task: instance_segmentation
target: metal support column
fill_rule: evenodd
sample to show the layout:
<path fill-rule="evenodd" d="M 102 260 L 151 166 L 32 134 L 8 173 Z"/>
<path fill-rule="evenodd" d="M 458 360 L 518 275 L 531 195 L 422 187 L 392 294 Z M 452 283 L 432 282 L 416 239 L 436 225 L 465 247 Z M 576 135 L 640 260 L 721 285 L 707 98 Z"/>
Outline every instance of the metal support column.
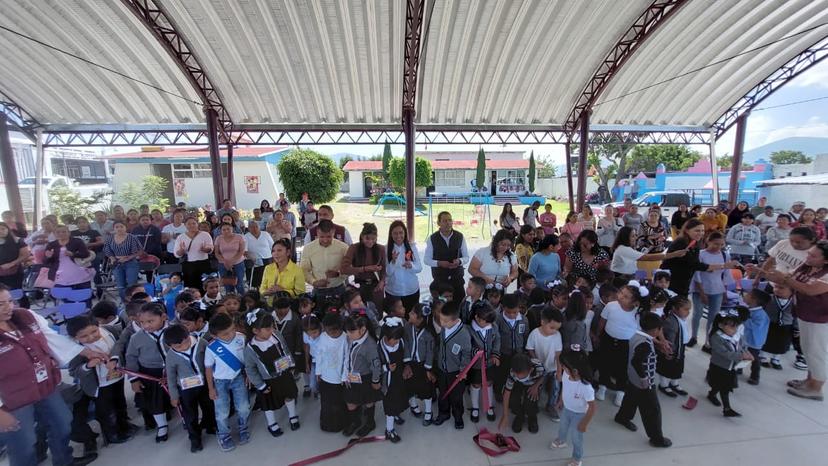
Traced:
<path fill-rule="evenodd" d="M 589 112 L 584 112 L 581 116 L 579 126 L 580 139 L 579 152 L 578 181 L 577 186 L 578 210 L 579 212 L 586 201 L 586 181 L 588 162 L 589 130 Z"/>
<path fill-rule="evenodd" d="M 423 29 L 423 19 L 425 7 L 425 0 L 407 0 L 406 5 L 405 32 L 403 48 L 404 55 L 403 59 L 402 112 L 402 124 L 405 143 L 405 162 L 406 184 L 405 198 L 406 204 L 406 222 L 410 242 L 415 240 L 415 206 L 416 202 L 415 167 L 415 125 L 414 120 L 416 109 L 417 74 L 421 49 L 421 40 Z"/>
<path fill-rule="evenodd" d="M 231 200 L 234 206 L 236 201 L 235 197 L 234 184 L 234 170 L 233 166 L 234 164 L 233 160 L 234 156 L 233 152 L 234 148 L 232 143 L 227 143 L 227 186 L 226 197 Z"/>
<path fill-rule="evenodd" d="M 215 203 L 214 210 L 220 209 L 224 198 L 223 191 L 223 185 L 221 165 L 219 140 L 218 137 L 218 116 L 216 110 L 211 108 L 206 108 L 205 114 L 207 125 L 207 135 L 209 146 L 209 150 L 212 173 L 212 179 Z"/>
<path fill-rule="evenodd" d="M 749 114 L 745 113 L 740 116 L 736 122 L 736 131 L 732 164 L 730 175 L 730 181 L 728 197 L 729 205 L 731 209 L 735 208 L 736 203 L 738 199 L 739 181 L 743 157 L 746 129 L 747 118 Z"/>
<path fill-rule="evenodd" d="M 36 170 L 34 198 L 34 211 L 32 231 L 37 231 L 39 222 L 43 215 L 43 201 L 42 197 L 43 177 L 45 165 L 45 153 L 43 145 L 43 132 L 41 128 L 36 131 Z M 108 179 L 109 174 L 107 169 L 106 175 Z"/>
<path fill-rule="evenodd" d="M 5 114 L 0 113 L 0 170 L 2 170 L 3 178 L 10 209 L 14 214 L 17 222 L 25 223 L 25 218 L 22 205 L 15 162 L 10 140 L 7 118 Z"/>
<path fill-rule="evenodd" d="M 716 129 L 711 127 L 709 149 L 710 154 L 709 159 L 710 159 L 711 179 L 713 189 L 713 193 L 711 199 L 712 206 L 718 205 L 720 196 L 719 192 L 719 173 L 715 147 L 716 143 Z M 693 203 L 699 203 L 698 201 Z"/>
<path fill-rule="evenodd" d="M 416 198 L 415 171 L 416 167 L 415 162 L 415 135 L 414 112 L 414 108 L 405 108 L 402 113 L 403 125 L 403 129 L 405 137 L 405 172 L 406 176 L 405 185 L 406 213 L 406 223 L 410 241 L 414 241 L 415 237 L 415 210 Z"/>
<path fill-rule="evenodd" d="M 570 211 L 574 211 L 575 202 L 573 189 L 572 174 L 571 147 L 571 142 L 568 138 L 565 147 L 566 171 L 568 194 L 569 203 L 569 207 Z"/>

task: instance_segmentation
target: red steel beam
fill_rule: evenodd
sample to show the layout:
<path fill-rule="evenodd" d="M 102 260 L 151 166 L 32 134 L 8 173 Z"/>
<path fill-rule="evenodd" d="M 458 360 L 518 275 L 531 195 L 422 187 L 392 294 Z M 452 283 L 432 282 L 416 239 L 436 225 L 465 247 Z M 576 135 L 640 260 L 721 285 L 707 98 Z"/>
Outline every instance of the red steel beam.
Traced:
<path fill-rule="evenodd" d="M 16 169 L 13 151 L 11 145 L 7 120 L 5 113 L 0 113 L 0 170 L 2 170 L 4 184 L 10 210 L 14 213 L 17 222 L 25 223 L 25 217 L 22 204 L 18 182 L 18 175 Z"/>
<path fill-rule="evenodd" d="M 212 109 L 216 111 L 220 134 L 223 141 L 229 141 L 233 124 L 230 116 L 223 103 L 219 92 L 212 82 L 194 54 L 192 46 L 178 31 L 172 18 L 161 5 L 159 0 L 121 0 L 124 5 L 151 31 L 184 73 L 195 90 L 199 95 L 205 109 Z"/>
<path fill-rule="evenodd" d="M 735 209 L 738 198 L 739 181 L 741 173 L 741 168 L 743 159 L 744 147 L 746 133 L 747 113 L 743 113 L 736 119 L 736 132 L 734 146 L 734 152 L 730 174 L 729 193 L 728 192 L 729 209 Z"/>
<path fill-rule="evenodd" d="M 588 162 L 589 136 L 589 112 L 585 112 L 581 116 L 579 124 L 580 141 L 579 146 L 579 157 L 577 187 L 577 210 L 579 213 L 586 202 L 586 182 Z"/>
<path fill-rule="evenodd" d="M 569 207 L 570 211 L 574 211 L 575 203 L 573 188 L 573 181 L 571 153 L 571 143 L 568 141 L 565 145 L 565 149 L 566 171 L 568 194 L 569 202 Z"/>
<path fill-rule="evenodd" d="M 634 53 L 647 38 L 651 36 L 658 27 L 663 24 L 688 1 L 684 0 L 654 0 L 622 36 L 606 56 L 582 91 L 567 119 L 565 127 L 568 132 L 574 132 L 584 113 L 589 111 L 599 96 L 606 88 L 611 80 L 619 71 L 623 65 Z"/>
<path fill-rule="evenodd" d="M 416 198 L 415 155 L 416 133 L 414 120 L 416 111 L 417 74 L 419 65 L 423 24 L 423 19 L 425 8 L 425 0 L 407 0 L 406 7 L 403 74 L 402 122 L 405 145 L 405 162 L 406 184 L 405 194 L 406 204 L 406 222 L 410 241 L 415 241 L 415 214 Z"/>

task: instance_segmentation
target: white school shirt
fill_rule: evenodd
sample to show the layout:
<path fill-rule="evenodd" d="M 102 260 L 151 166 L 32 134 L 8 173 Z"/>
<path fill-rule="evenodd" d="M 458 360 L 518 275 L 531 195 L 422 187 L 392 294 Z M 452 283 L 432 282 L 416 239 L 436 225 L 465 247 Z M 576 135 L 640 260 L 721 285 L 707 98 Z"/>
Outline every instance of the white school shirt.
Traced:
<path fill-rule="evenodd" d="M 315 366 L 315 374 L 327 383 L 339 385 L 342 381 L 341 378 L 346 355 L 347 341 L 347 337 L 344 332 L 337 338 L 333 338 L 323 332 L 318 339 L 314 354 Z"/>
<path fill-rule="evenodd" d="M 588 410 L 588 403 L 595 400 L 595 395 L 594 388 L 589 384 L 584 384 L 581 380 L 575 381 L 570 379 L 565 370 L 562 376 L 562 399 L 565 409 L 577 413 L 586 413 Z"/>
<path fill-rule="evenodd" d="M 411 262 L 412 268 L 408 269 L 403 267 L 406 252 L 404 246 L 393 244 L 388 246 L 392 248 L 392 253 L 396 251 L 397 255 L 396 260 L 389 261 L 386 268 L 386 285 L 385 289 L 386 293 L 396 296 L 409 296 L 419 291 L 420 287 L 418 274 L 422 271 L 422 264 L 415 244 L 411 243 L 412 262 Z"/>
<path fill-rule="evenodd" d="M 319 337 L 315 338 L 310 338 L 306 332 L 303 332 L 303 343 L 308 345 L 309 349 L 309 353 L 311 357 L 315 360 L 317 356 L 316 357 L 317 348 L 320 342 L 321 336 L 324 332 L 321 332 Z"/>
<path fill-rule="evenodd" d="M 88 344 L 84 344 L 84 347 L 93 350 L 106 354 L 110 354 L 117 341 L 112 334 L 104 328 L 99 328 L 101 337 L 98 341 Z M 98 386 L 99 388 L 111 385 L 123 379 L 123 375 L 109 379 L 108 376 L 109 371 L 106 366 L 106 363 L 101 363 L 94 368 L 83 367 L 88 370 L 95 370 L 98 378 Z"/>
<path fill-rule="evenodd" d="M 621 340 L 629 340 L 636 332 L 639 328 L 639 324 L 635 310 L 626 312 L 617 301 L 612 301 L 605 306 L 601 315 L 607 322 L 604 330 L 613 338 Z"/>
<path fill-rule="evenodd" d="M 556 353 L 563 350 L 561 332 L 546 336 L 541 333 L 539 328 L 535 328 L 530 334 L 527 340 L 526 346 L 526 350 L 534 351 L 537 359 L 541 361 L 547 374 L 556 372 Z"/>
<path fill-rule="evenodd" d="M 215 354 L 208 345 L 205 355 L 205 367 L 213 367 L 213 378 L 217 380 L 231 380 L 241 373 L 241 368 L 235 371 L 227 365 L 220 357 Z M 222 343 L 238 359 L 242 367 L 244 363 L 243 351 L 245 346 L 245 339 L 244 335 L 240 333 L 236 333 L 235 337 L 230 342 L 226 342 L 219 340 L 214 340 Z"/>

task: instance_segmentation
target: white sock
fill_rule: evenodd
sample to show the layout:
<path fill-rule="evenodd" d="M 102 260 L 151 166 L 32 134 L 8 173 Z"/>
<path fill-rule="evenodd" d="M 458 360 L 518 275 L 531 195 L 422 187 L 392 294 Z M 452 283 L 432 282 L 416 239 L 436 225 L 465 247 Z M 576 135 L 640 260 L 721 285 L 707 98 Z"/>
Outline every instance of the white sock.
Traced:
<path fill-rule="evenodd" d="M 310 388 L 309 375 L 306 373 L 302 373 L 302 377 L 304 386 L 305 387 L 309 389 Z"/>
<path fill-rule="evenodd" d="M 411 396 L 408 401 L 411 408 L 414 409 L 418 408 L 418 403 L 415 397 Z"/>
<path fill-rule="evenodd" d="M 476 409 L 479 410 L 480 404 L 480 394 L 481 388 L 471 387 L 470 391 L 470 395 L 472 407 L 472 409 Z"/>
<path fill-rule="evenodd" d="M 433 399 L 425 399 L 424 402 L 424 409 L 425 411 L 429 416 L 432 412 L 432 405 Z"/>
<path fill-rule="evenodd" d="M 669 384 L 671 380 L 663 376 L 659 376 L 659 386 L 664 388 L 668 387 Z"/>
<path fill-rule="evenodd" d="M 153 417 L 156 423 L 159 430 L 162 429 L 166 429 L 168 426 L 168 422 L 165 414 L 154 414 Z"/>
<path fill-rule="evenodd" d="M 489 411 L 493 411 L 493 409 L 495 401 L 494 394 L 494 390 L 492 384 L 487 387 L 488 398 L 489 404 Z"/>
<path fill-rule="evenodd" d="M 271 425 L 277 424 L 276 417 L 276 412 L 272 410 L 267 410 L 264 412 L 265 414 L 268 426 L 273 426 Z"/>
<path fill-rule="evenodd" d="M 386 416 L 386 430 L 390 432 L 394 431 L 395 425 L 395 417 L 393 416 Z"/>
<path fill-rule="evenodd" d="M 295 409 L 295 400 L 285 400 L 285 405 L 288 411 L 289 415 L 289 417 L 294 417 L 296 416 Z"/>

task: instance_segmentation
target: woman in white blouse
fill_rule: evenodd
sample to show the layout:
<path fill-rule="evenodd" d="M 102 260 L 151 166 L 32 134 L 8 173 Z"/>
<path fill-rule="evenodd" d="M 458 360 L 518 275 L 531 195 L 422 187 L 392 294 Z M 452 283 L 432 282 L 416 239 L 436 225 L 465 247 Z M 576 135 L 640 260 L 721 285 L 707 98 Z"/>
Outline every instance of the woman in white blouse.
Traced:
<path fill-rule="evenodd" d="M 200 289 L 202 288 L 201 280 L 202 274 L 207 274 L 211 272 L 211 267 L 208 255 L 213 251 L 213 240 L 210 234 L 199 230 L 199 224 L 195 217 L 190 217 L 185 220 L 187 231 L 176 238 L 175 243 L 174 255 L 182 261 L 182 273 L 185 286 Z"/>
<path fill-rule="evenodd" d="M 469 273 L 474 277 L 481 277 L 486 281 L 487 285 L 499 283 L 506 289 L 512 281 L 516 280 L 518 273 L 518 265 L 517 260 L 511 250 L 512 244 L 511 234 L 504 230 L 500 230 L 494 236 L 490 247 L 479 249 L 474 255 L 469 266 Z"/>
<path fill-rule="evenodd" d="M 385 292 L 387 298 L 395 297 L 401 299 L 406 314 L 419 303 L 420 295 L 420 288 L 418 273 L 422 271 L 422 264 L 415 245 L 409 243 L 407 227 L 403 221 L 396 220 L 389 226 L 389 236 L 387 246 L 387 258 Z"/>

